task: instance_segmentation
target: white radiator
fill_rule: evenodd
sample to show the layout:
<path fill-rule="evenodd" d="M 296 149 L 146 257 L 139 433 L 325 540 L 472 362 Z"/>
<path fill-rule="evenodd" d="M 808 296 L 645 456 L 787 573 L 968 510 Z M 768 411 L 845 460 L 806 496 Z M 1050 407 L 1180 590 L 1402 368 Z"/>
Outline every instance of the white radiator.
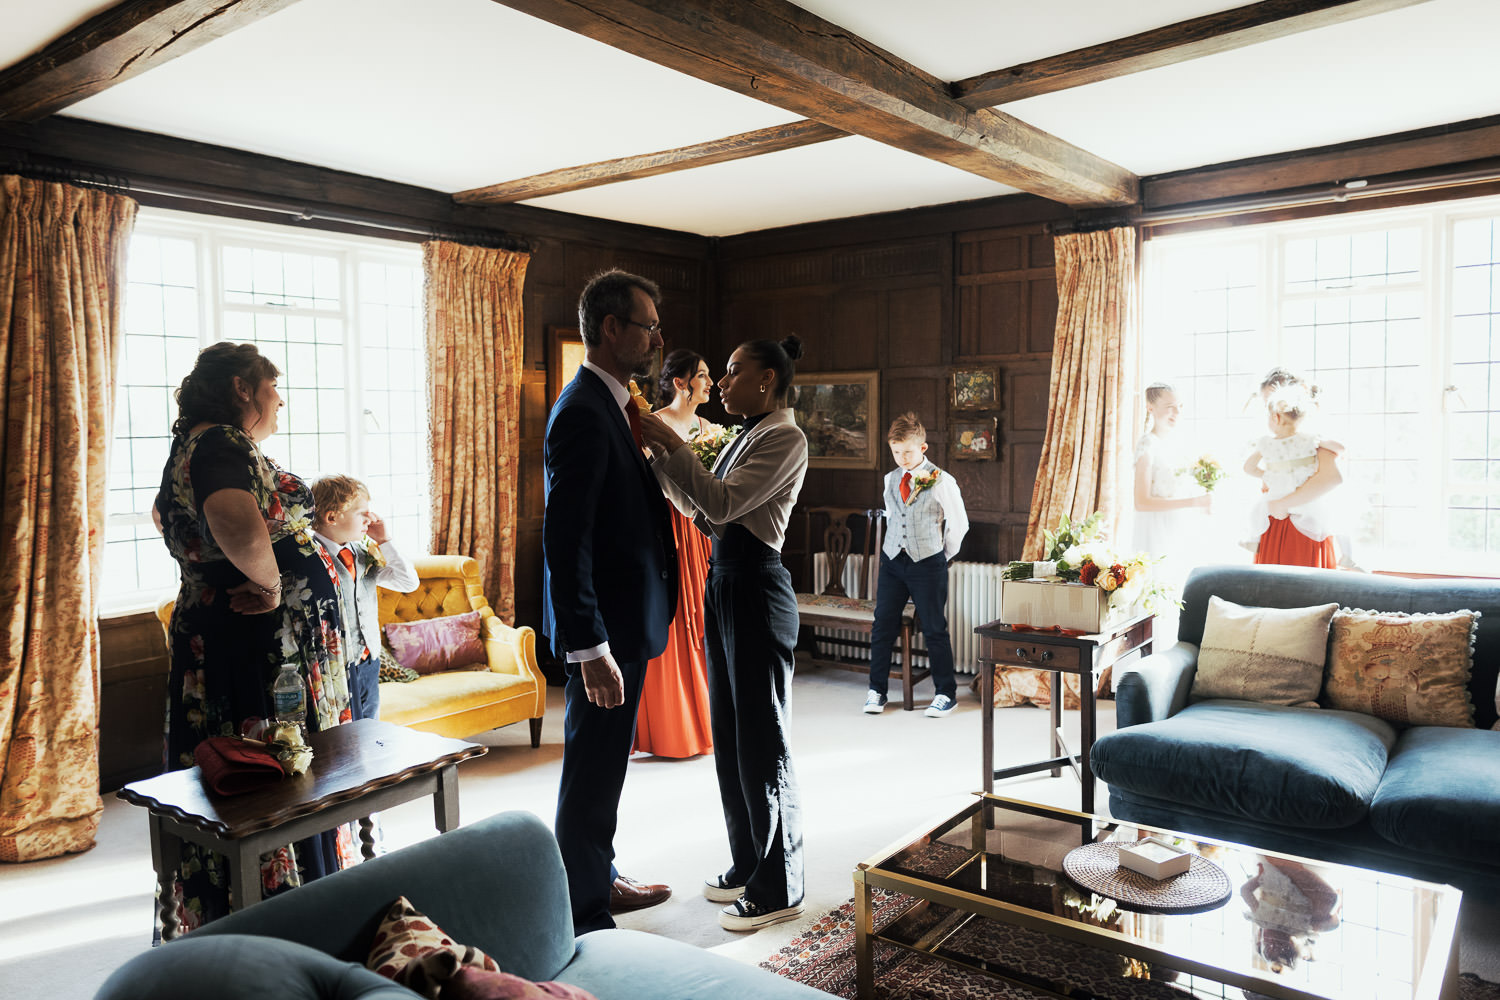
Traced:
<path fill-rule="evenodd" d="M 948 593 L 947 614 L 956 672 L 975 673 L 979 642 L 973 628 L 998 619 L 1000 611 L 1001 564 L 955 561 L 948 566 Z M 843 585 L 849 596 L 859 596 L 862 557 L 853 553 L 845 562 Z M 818 636 L 832 642 L 869 640 L 866 634 L 847 630 L 818 627 L 814 631 Z M 820 592 L 828 578 L 827 558 L 823 553 L 815 553 L 813 568 L 813 589 Z M 877 554 L 870 559 L 868 593 L 873 601 L 878 580 L 879 558 Z M 923 639 L 919 631 L 913 637 L 913 659 L 917 665 L 926 665 Z M 852 645 L 840 649 L 845 656 L 868 660 L 868 651 Z"/>

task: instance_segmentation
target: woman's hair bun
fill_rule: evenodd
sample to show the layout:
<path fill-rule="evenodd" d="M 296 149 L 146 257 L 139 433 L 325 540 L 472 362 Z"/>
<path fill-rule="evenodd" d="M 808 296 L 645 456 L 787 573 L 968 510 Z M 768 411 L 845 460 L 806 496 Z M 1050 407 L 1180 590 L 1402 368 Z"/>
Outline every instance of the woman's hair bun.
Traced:
<path fill-rule="evenodd" d="M 793 333 L 780 341 L 780 345 L 787 355 L 789 359 L 795 362 L 803 356 L 802 340 Z"/>

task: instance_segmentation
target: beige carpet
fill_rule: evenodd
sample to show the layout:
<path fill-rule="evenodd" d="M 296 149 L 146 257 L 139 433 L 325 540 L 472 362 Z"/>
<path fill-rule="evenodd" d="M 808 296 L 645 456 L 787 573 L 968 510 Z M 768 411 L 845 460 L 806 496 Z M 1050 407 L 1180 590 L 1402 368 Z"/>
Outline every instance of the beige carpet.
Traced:
<path fill-rule="evenodd" d="M 863 716 L 864 678 L 852 673 L 814 669 L 799 675 L 793 688 L 793 755 L 803 789 L 807 875 L 806 919 L 747 934 L 723 931 L 716 922 L 717 907 L 700 895 L 701 880 L 725 867 L 727 850 L 711 757 L 681 761 L 639 757 L 632 763 L 621 806 L 617 851 L 620 870 L 642 881 L 670 883 L 675 895 L 665 905 L 621 916 L 620 925 L 663 934 L 755 964 L 774 954 L 816 918 L 851 897 L 853 864 L 966 802 L 980 781 L 979 705 L 961 685 L 960 707 L 947 719 L 933 720 L 892 707 L 880 716 Z M 0 869 L 0 994 L 87 999 L 113 968 L 150 944 L 152 876 L 144 812 L 108 795 L 97 847 L 86 854 Z M 484 735 L 491 752 L 460 767 L 462 821 L 470 822 L 508 809 L 528 810 L 552 822 L 561 752 L 562 691 L 552 688 L 540 748 L 532 750 L 523 724 Z M 997 713 L 997 765 L 1035 759 L 1046 751 L 1047 712 L 1024 707 Z M 1473 911 L 1461 968 L 1500 980 L 1500 910 Z M 433 835 L 431 803 L 419 800 L 383 814 L 384 840 L 390 850 Z M 1068 777 L 1029 777 L 1002 783 L 1001 794 L 1077 808 L 1078 783 Z M 1100 708 L 1101 732 L 1113 729 L 1112 702 Z M 918 687 L 920 708 L 931 696 L 926 683 Z"/>

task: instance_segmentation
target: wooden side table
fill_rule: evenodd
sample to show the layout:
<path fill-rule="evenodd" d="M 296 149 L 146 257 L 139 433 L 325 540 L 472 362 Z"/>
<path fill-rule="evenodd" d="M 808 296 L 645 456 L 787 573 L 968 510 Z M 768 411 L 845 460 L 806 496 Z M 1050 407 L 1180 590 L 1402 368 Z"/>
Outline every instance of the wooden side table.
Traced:
<path fill-rule="evenodd" d="M 433 795 L 435 824 L 440 833 L 459 826 L 456 763 L 486 753 L 488 747 L 421 732 L 379 720 L 360 720 L 307 736 L 315 757 L 308 772 L 242 795 L 224 797 L 208 793 L 197 767 L 169 772 L 127 785 L 116 793 L 122 800 L 147 808 L 153 864 L 161 886 L 160 907 L 163 940 L 181 933 L 171 900 L 183 840 L 206 847 L 229 858 L 231 899 L 238 910 L 261 900 L 260 854 L 422 796 Z M 374 857 L 373 842 L 366 826 L 361 833 L 363 857 Z"/>
<path fill-rule="evenodd" d="M 1082 812 L 1094 812 L 1094 778 L 1089 757 L 1096 735 L 1096 685 L 1103 670 L 1133 655 L 1150 654 L 1154 616 L 1147 614 L 1124 622 L 1103 633 L 1078 635 L 1014 628 L 998 621 L 974 628 L 981 641 L 978 662 L 982 667 L 982 790 L 993 793 L 994 781 L 1048 769 L 1052 777 L 1060 776 L 1063 765 L 1071 768 L 1082 785 Z M 1030 763 L 994 769 L 994 677 L 997 664 L 1050 671 L 1052 682 L 1050 757 Z M 1080 676 L 1080 745 L 1077 753 L 1068 752 L 1062 733 L 1061 716 L 1065 693 L 1061 677 L 1065 672 Z"/>

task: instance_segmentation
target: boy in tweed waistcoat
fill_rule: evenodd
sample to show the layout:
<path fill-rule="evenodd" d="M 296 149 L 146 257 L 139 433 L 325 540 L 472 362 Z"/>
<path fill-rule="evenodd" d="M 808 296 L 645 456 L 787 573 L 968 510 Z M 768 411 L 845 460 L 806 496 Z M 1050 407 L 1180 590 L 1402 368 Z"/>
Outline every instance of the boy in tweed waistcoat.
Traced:
<path fill-rule="evenodd" d="M 956 706 L 956 687 L 952 649 L 946 619 L 947 565 L 957 554 L 970 524 L 957 483 L 925 457 L 927 446 L 925 429 L 915 413 L 905 412 L 891 423 L 887 439 L 897 467 L 885 477 L 884 498 L 888 525 L 882 550 L 871 639 L 870 681 L 863 712 L 878 715 L 886 704 L 892 649 L 908 599 L 913 600 L 922 630 L 936 694 L 923 715 L 932 718 L 945 718 Z"/>
<path fill-rule="evenodd" d="M 377 586 L 405 593 L 416 590 L 420 581 L 410 563 L 401 556 L 389 538 L 384 522 L 370 508 L 370 494 L 362 482 L 344 475 L 329 475 L 316 480 L 312 486 L 315 509 L 314 534 L 329 556 L 339 587 L 353 719 L 379 718 L 379 671 L 382 634 L 378 618 Z"/>

